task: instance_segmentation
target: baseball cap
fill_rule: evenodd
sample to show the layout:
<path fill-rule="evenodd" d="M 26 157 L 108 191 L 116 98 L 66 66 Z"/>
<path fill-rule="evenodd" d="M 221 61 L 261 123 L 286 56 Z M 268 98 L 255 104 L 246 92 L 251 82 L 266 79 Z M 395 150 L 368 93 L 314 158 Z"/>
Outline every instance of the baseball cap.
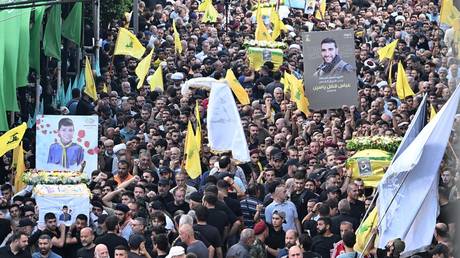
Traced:
<path fill-rule="evenodd" d="M 158 185 L 163 185 L 161 186 L 170 185 L 170 181 L 167 179 L 160 179 L 158 183 Z"/>
<path fill-rule="evenodd" d="M 200 193 L 198 192 L 194 192 L 190 194 L 190 200 L 194 201 L 195 202 L 201 203 L 202 201 L 202 197 L 204 196 Z"/>
<path fill-rule="evenodd" d="M 115 210 L 117 210 L 121 211 L 125 213 L 129 212 L 129 207 L 127 205 L 119 203 L 119 204 L 116 205 Z"/>

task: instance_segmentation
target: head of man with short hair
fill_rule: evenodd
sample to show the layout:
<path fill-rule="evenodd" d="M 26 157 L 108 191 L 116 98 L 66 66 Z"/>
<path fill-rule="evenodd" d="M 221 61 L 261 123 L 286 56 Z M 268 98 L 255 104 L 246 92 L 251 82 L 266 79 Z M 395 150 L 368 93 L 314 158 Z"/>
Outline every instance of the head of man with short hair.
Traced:
<path fill-rule="evenodd" d="M 288 253 L 288 257 L 291 258 L 303 258 L 303 252 L 301 248 L 299 246 L 295 245 L 291 247 L 290 246 Z"/>
<path fill-rule="evenodd" d="M 96 244 L 94 258 L 109 258 L 109 252 L 107 246 L 104 244 L 98 244 L 97 246 Z"/>
<path fill-rule="evenodd" d="M 83 247 L 84 247 L 89 249 L 93 247 L 93 242 L 95 237 L 93 232 L 92 228 L 88 227 L 86 227 L 80 230 L 80 241 Z"/>
<path fill-rule="evenodd" d="M 38 246 L 40 253 L 43 257 L 47 257 L 49 254 L 51 250 L 52 246 L 51 238 L 50 236 L 46 234 L 43 234 L 39 237 L 38 242 Z"/>
<path fill-rule="evenodd" d="M 119 245 L 115 247 L 114 256 L 116 258 L 128 258 L 128 251 L 127 247 L 126 247 L 122 245 Z"/>
<path fill-rule="evenodd" d="M 28 245 L 28 242 L 29 238 L 27 234 L 27 233 L 19 231 L 17 232 L 15 232 L 11 238 L 10 248 L 12 252 L 17 253 L 24 251 Z"/>
<path fill-rule="evenodd" d="M 297 231 L 293 229 L 291 229 L 287 231 L 285 235 L 285 244 L 288 248 L 292 246 L 296 245 L 297 241 L 299 237 L 299 235 Z"/>

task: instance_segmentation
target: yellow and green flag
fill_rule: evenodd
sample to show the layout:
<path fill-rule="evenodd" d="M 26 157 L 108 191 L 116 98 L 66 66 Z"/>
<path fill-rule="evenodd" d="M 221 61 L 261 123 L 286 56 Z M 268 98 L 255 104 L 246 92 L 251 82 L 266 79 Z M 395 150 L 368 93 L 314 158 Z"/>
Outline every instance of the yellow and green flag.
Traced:
<path fill-rule="evenodd" d="M 255 36 L 255 40 L 260 41 L 268 41 L 268 42 L 272 41 L 272 38 L 267 28 L 264 23 L 260 6 L 260 1 L 256 12 L 256 25 Z"/>
<path fill-rule="evenodd" d="M 369 214 L 368 216 L 360 226 L 357 230 L 356 235 L 356 243 L 354 247 L 354 250 L 363 254 L 366 255 L 369 253 L 365 250 L 367 244 L 370 240 L 372 236 L 372 229 L 376 227 L 378 223 L 378 209 L 374 208 Z"/>
<path fill-rule="evenodd" d="M 326 0 L 320 0 L 320 5 L 318 10 L 316 10 L 315 14 L 315 18 L 319 20 L 323 20 L 325 16 L 326 10 Z"/>
<path fill-rule="evenodd" d="M 194 109 L 195 115 L 195 117 L 197 121 L 197 125 L 195 131 L 195 136 L 197 144 L 198 149 L 201 150 L 201 140 L 202 136 L 201 125 L 201 118 L 199 110 L 199 106 L 198 101 L 196 101 L 195 110 Z"/>
<path fill-rule="evenodd" d="M 133 33 L 124 28 L 120 28 L 116 42 L 114 53 L 114 55 L 127 55 L 140 59 L 143 55 L 145 51 L 145 48 L 136 37 Z"/>
<path fill-rule="evenodd" d="M 207 5 L 203 16 L 201 20 L 201 22 L 206 23 L 213 23 L 217 22 L 217 19 L 219 14 L 218 12 L 211 2 Z"/>
<path fill-rule="evenodd" d="M 404 100 L 406 97 L 415 95 L 407 79 L 407 77 L 402 64 L 399 60 L 398 67 L 398 71 L 396 85 L 396 89 L 399 99 Z"/>
<path fill-rule="evenodd" d="M 232 91 L 235 95 L 238 100 L 242 105 L 246 105 L 250 104 L 250 100 L 248 95 L 244 88 L 243 88 L 239 82 L 231 69 L 228 69 L 225 78 L 229 84 L 230 87 Z"/>
<path fill-rule="evenodd" d="M 306 115 L 310 114 L 309 109 L 309 102 L 305 95 L 304 94 L 303 81 L 298 79 L 293 75 L 285 72 L 284 75 L 284 85 L 290 93 L 291 100 L 295 102 L 297 106 L 297 108 L 301 111 Z"/>
<path fill-rule="evenodd" d="M 137 86 L 137 89 L 140 89 L 143 85 L 145 78 L 147 75 L 149 71 L 150 66 L 153 53 L 153 48 L 150 53 L 143 59 L 140 61 L 135 70 L 135 72 L 139 79 Z"/>
<path fill-rule="evenodd" d="M 22 123 L 22 124 L 8 131 L 1 136 L 0 137 L 0 157 L 1 157 L 7 152 L 17 147 L 20 143 L 21 142 L 24 135 L 26 128 L 27 130 L 27 125 L 26 123 Z"/>
<path fill-rule="evenodd" d="M 440 22 L 454 27 L 457 19 L 457 24 L 460 17 L 460 10 L 454 4 L 454 0 L 442 0 L 441 4 L 440 17 Z"/>
<path fill-rule="evenodd" d="M 368 149 L 356 152 L 353 156 L 347 159 L 346 163 L 346 167 L 352 170 L 352 179 L 360 178 L 362 179 L 366 187 L 377 187 L 385 172 L 385 171 L 390 164 L 393 157 L 393 155 L 388 152 L 382 150 L 376 149 Z"/>
<path fill-rule="evenodd" d="M 274 7 L 272 7 L 271 10 L 270 20 L 273 25 L 273 28 L 271 36 L 272 40 L 276 40 L 280 35 L 282 30 L 286 32 L 286 28 L 284 24 L 280 18 L 278 13 Z"/>
<path fill-rule="evenodd" d="M 429 121 L 431 122 L 433 120 L 437 113 L 433 105 L 434 104 L 430 104 L 430 114 Z"/>
<path fill-rule="evenodd" d="M 247 51 L 249 60 L 249 64 L 251 68 L 252 68 L 256 71 L 260 70 L 264 63 L 269 61 L 273 63 L 274 64 L 274 68 L 275 70 L 279 68 L 282 64 L 284 55 L 282 50 L 280 49 L 261 48 L 257 47 L 249 47 Z"/>

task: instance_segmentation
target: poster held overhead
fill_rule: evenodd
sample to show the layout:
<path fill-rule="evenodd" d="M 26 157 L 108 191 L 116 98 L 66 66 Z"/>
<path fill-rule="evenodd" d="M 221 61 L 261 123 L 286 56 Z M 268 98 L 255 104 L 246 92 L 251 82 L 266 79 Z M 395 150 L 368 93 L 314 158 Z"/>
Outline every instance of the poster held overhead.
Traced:
<path fill-rule="evenodd" d="M 354 34 L 353 30 L 338 30 L 336 31 L 308 32 L 303 34 L 304 80 L 305 93 L 310 101 L 310 108 L 316 110 L 340 108 L 344 105 L 355 105 L 357 102 L 357 84 L 356 67 L 354 51 Z"/>

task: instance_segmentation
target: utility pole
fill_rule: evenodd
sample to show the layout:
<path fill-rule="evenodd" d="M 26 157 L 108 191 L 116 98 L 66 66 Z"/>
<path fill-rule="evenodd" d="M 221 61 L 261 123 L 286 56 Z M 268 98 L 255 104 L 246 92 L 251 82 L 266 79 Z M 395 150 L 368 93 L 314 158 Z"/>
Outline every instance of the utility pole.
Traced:
<path fill-rule="evenodd" d="M 136 35 L 139 31 L 139 26 L 138 21 L 139 23 L 139 17 L 138 0 L 133 0 L 133 13 L 131 18 L 133 22 L 134 32 Z"/>
<path fill-rule="evenodd" d="M 100 38 L 100 0 L 93 0 L 93 12 L 94 20 L 93 24 L 94 34 L 94 39 L 95 43 L 94 46 L 96 47 L 95 50 L 95 60 L 99 60 L 99 56 L 100 50 L 101 45 L 99 44 Z"/>

